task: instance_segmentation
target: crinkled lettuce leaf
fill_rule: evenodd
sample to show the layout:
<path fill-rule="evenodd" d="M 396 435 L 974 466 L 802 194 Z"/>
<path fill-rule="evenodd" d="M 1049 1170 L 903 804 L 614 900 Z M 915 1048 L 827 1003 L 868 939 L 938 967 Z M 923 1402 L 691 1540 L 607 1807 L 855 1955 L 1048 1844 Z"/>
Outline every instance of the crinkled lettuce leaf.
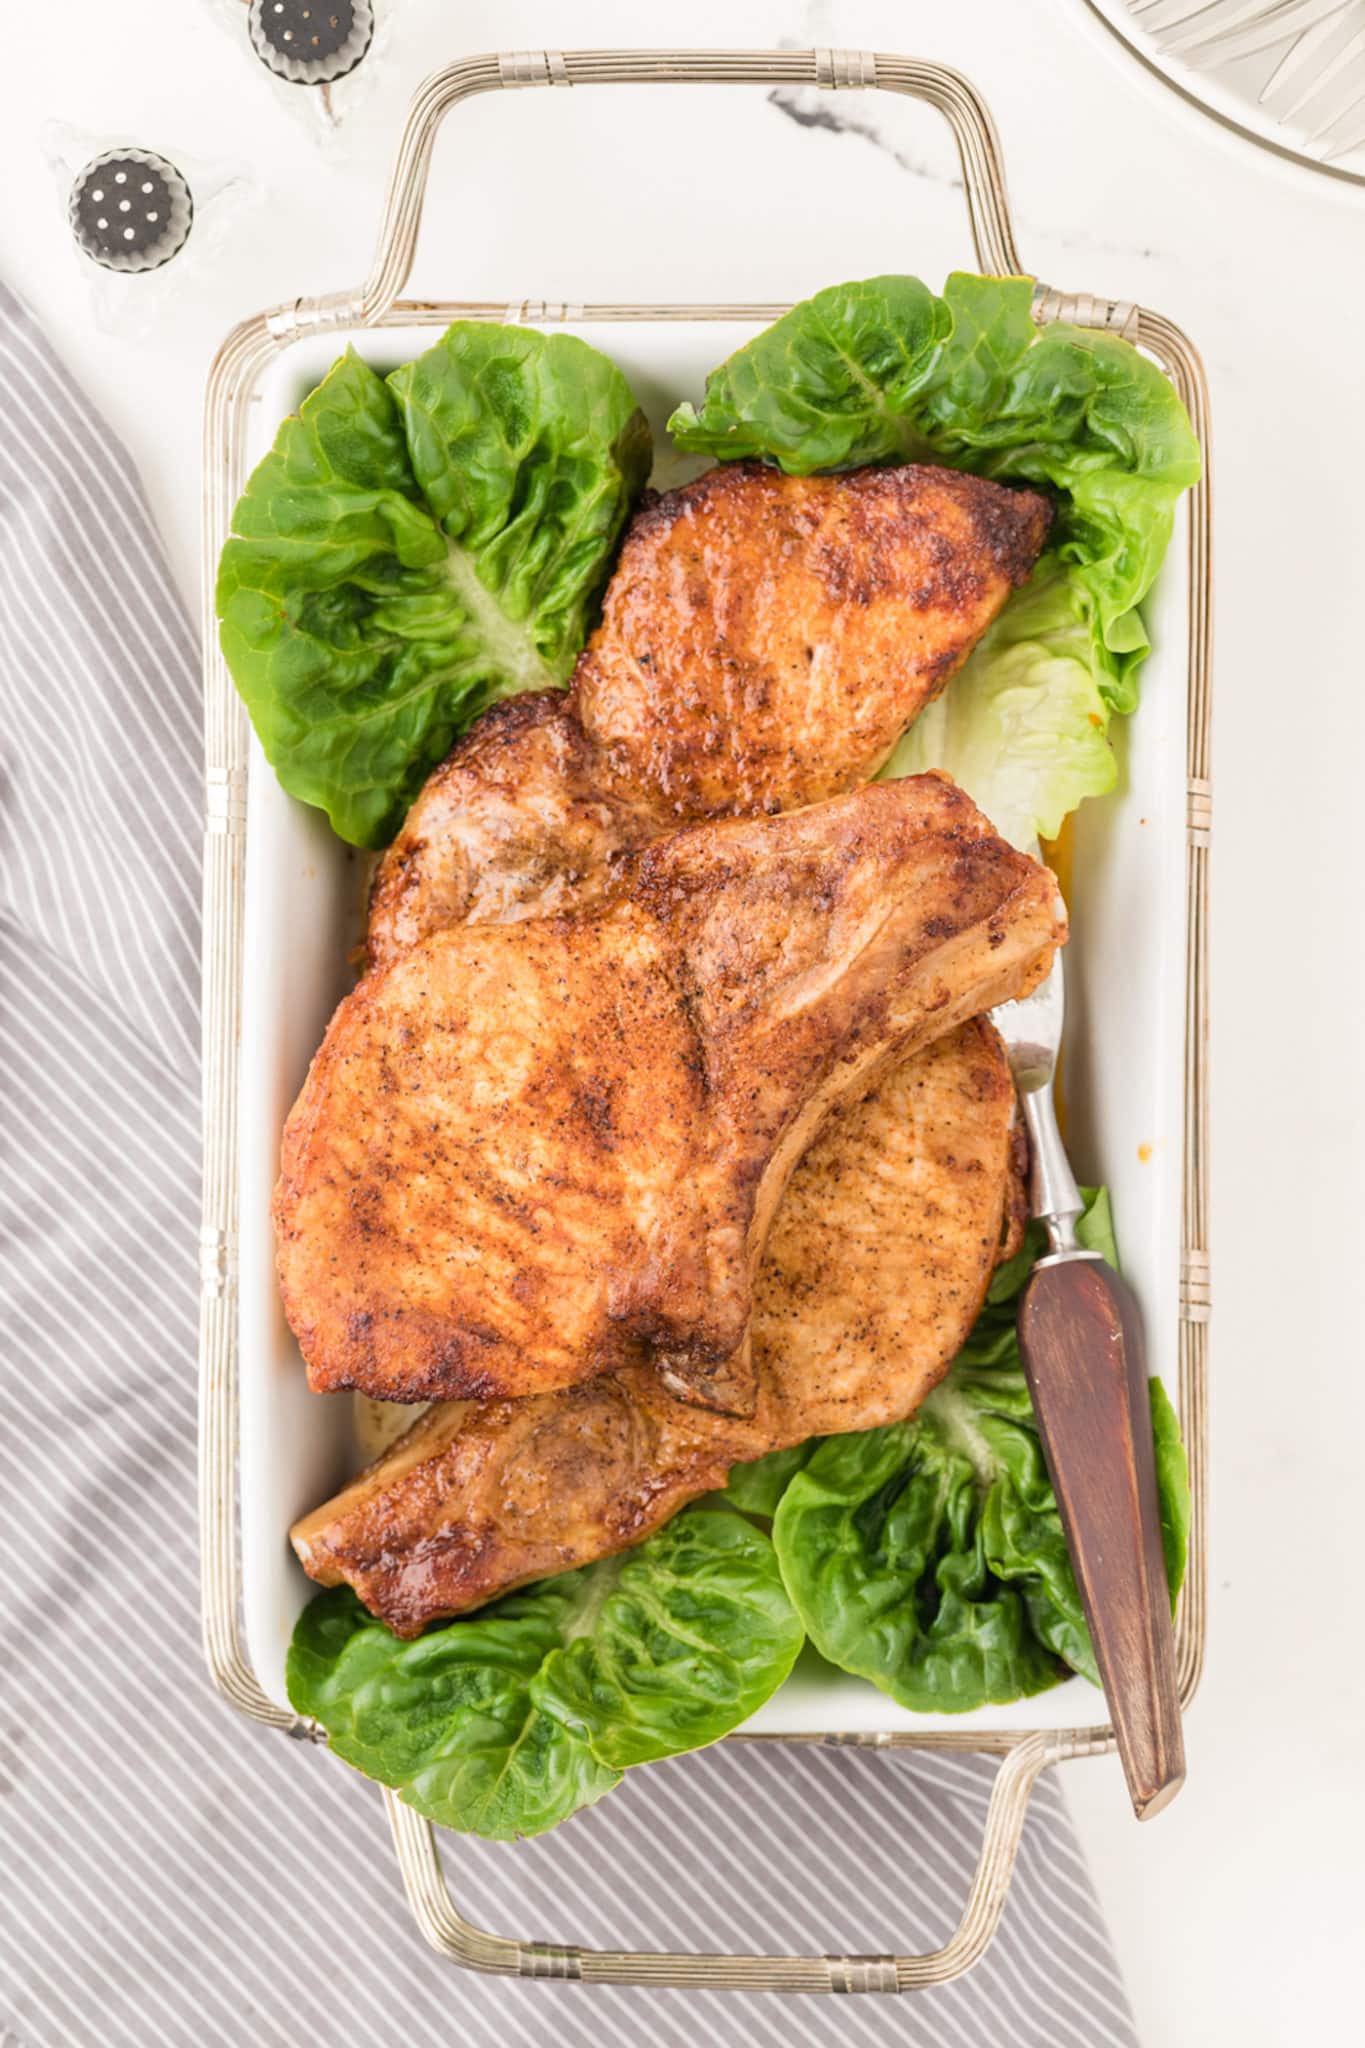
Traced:
<path fill-rule="evenodd" d="M 505 693 L 565 682 L 584 640 L 623 524 L 651 466 L 649 430 L 623 375 L 606 357 L 572 336 L 458 321 L 432 349 L 384 379 L 349 350 L 283 426 L 236 507 L 219 568 L 216 599 L 224 655 L 268 757 L 286 790 L 325 811 L 342 839 L 373 848 L 391 837 L 423 779 L 477 712 Z"/>
<path fill-rule="evenodd" d="M 790 1479 L 806 1463 L 814 1448 L 814 1439 L 804 1443 L 775 1450 L 757 1459 L 736 1465 L 730 1471 L 723 1495 L 745 1514 L 771 1519 Z"/>
<path fill-rule="evenodd" d="M 1156 1474 L 1166 1572 L 1174 1601 L 1184 1580 L 1187 1562 L 1191 1506 L 1189 1471 L 1178 1416 L 1159 1377 L 1151 1379 L 1150 1384 Z"/>
<path fill-rule="evenodd" d="M 1035 1225 L 1022 1251 L 998 1271 L 972 1335 L 945 1380 L 907 1423 L 820 1442 L 786 1484 L 776 1506 L 773 1535 L 785 1583 L 815 1648 L 834 1665 L 869 1680 L 912 1711 L 957 1712 L 1027 1696 L 1056 1684 L 1070 1668 L 1098 1682 L 1091 1642 L 1035 1423 L 1014 1329 L 1018 1297 L 1044 1242 Z M 1152 1382 L 1153 1422 L 1167 1570 L 1174 1599 L 1183 1575 L 1189 1508 L 1188 1482 L 1177 1420 L 1159 1382 Z M 1077 1234 L 1113 1263 L 1113 1231 L 1106 1195 L 1092 1192 Z"/>
<path fill-rule="evenodd" d="M 544 1832 L 613 1789 L 626 1768 L 710 1744 L 748 1717 L 787 1676 L 804 1639 L 768 1537 L 724 1503 L 689 1507 L 635 1550 L 513 1593 L 473 1616 L 434 1627 L 412 1642 L 400 1641 L 344 1587 L 325 1591 L 303 1609 L 286 1664 L 289 1697 L 296 1710 L 321 1722 L 333 1750 L 367 1775 L 396 1789 L 413 1809 L 452 1829 L 501 1840 Z"/>
<path fill-rule="evenodd" d="M 872 462 L 930 460 L 1007 482 L 1045 488 L 1057 502 L 1053 546 L 1084 587 L 1094 680 L 1111 709 L 1130 712 L 1136 701 L 1135 671 L 1148 645 L 1138 608 L 1165 556 L 1177 498 L 1199 475 L 1198 445 L 1178 397 L 1162 373 L 1120 337 L 1031 319 L 1032 280 L 955 273 L 938 299 L 915 279 L 889 276 L 833 287 L 798 305 L 711 373 L 700 411 L 685 403 L 671 417 L 670 432 L 681 449 L 724 459 L 761 456 L 798 475 Z"/>
<path fill-rule="evenodd" d="M 889 276 L 824 290 L 793 309 L 743 347 L 708 377 L 700 414 L 687 402 L 675 409 L 667 428 L 680 449 L 722 460 L 759 458 L 777 462 L 789 473 L 802 475 L 870 464 L 933 459 L 931 447 L 919 423 L 927 387 L 938 371 L 955 326 L 951 306 L 915 277 Z"/>
<path fill-rule="evenodd" d="M 1076 571 L 1051 552 L 1040 560 L 1028 584 L 1010 600 L 943 694 L 928 706 L 903 736 L 882 773 L 888 777 L 945 769 L 971 796 L 1002 836 L 1026 851 L 1034 850 L 1039 839 L 1056 837 L 1066 816 L 1085 798 L 1114 789 L 1118 767 L 1107 735 L 1110 713 L 1091 664 L 1086 590 Z"/>

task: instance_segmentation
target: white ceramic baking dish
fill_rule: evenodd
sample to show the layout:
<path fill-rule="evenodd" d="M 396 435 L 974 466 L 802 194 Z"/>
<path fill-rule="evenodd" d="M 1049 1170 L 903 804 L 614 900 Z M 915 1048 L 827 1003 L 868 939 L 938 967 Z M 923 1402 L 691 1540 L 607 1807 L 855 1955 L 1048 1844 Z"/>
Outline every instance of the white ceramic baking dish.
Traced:
<path fill-rule="evenodd" d="M 1065 1092 L 1076 1171 L 1110 1185 L 1125 1263 L 1147 1316 L 1150 1368 L 1176 1387 L 1182 1091 L 1187 560 L 1179 533 L 1148 613 L 1153 640 L 1138 715 L 1115 729 L 1126 772 L 1115 796 L 1086 805 L 1076 821 L 1072 939 L 1067 952 L 1069 1018 Z M 356 1466 L 350 1396 L 312 1396 L 278 1302 L 269 1212 L 282 1124 L 336 1001 L 350 981 L 346 960 L 362 932 L 365 860 L 334 837 L 324 818 L 282 792 L 253 739 L 248 778 L 241 1060 L 240 1330 L 243 1587 L 248 1653 L 269 1694 L 285 1705 L 283 1661 L 298 1608 L 313 1591 L 284 1541 L 290 1522 L 336 1489 Z M 1080 1678 L 1012 1707 L 949 1717 L 912 1715 L 857 1678 L 794 1676 L 748 1725 L 752 1731 L 842 1732 L 1062 1728 L 1103 1716 L 1101 1698 Z M 670 457 L 663 423 L 679 399 L 699 396 L 706 373 L 764 323 L 687 318 L 563 323 L 617 360 L 649 414 L 660 456 L 653 482 L 664 487 L 703 466 Z M 248 433 L 248 467 L 266 451 L 277 427 L 348 344 L 387 369 L 431 345 L 431 329 L 406 327 L 307 337 L 273 359 L 260 383 Z"/>

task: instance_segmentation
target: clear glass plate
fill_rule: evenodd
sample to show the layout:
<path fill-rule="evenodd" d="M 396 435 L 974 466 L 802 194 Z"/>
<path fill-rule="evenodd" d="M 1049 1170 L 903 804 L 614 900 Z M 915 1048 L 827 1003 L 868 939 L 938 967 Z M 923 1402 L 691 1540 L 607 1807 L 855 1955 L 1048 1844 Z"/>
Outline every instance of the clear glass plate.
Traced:
<path fill-rule="evenodd" d="M 1365 184 L 1365 0 L 1084 0 L 1085 7 L 1152 71 L 1186 99 L 1229 128 L 1291 160 L 1345 180 Z"/>

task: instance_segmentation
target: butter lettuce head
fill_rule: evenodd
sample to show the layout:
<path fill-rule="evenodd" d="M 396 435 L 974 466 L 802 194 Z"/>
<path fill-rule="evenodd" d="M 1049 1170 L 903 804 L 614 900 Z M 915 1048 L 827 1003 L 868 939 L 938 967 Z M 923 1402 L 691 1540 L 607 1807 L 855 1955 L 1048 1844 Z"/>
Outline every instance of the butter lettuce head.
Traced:
<path fill-rule="evenodd" d="M 633 1551 L 515 1592 L 469 1618 L 440 1624 L 412 1642 L 400 1641 L 343 1586 L 315 1597 L 299 1618 L 289 1653 L 286 1682 L 293 1707 L 323 1724 L 331 1749 L 367 1775 L 396 1789 L 414 1810 L 453 1829 L 499 1840 L 544 1832 L 612 1790 L 628 1767 L 710 1744 L 750 1716 L 787 1676 L 803 1641 L 803 1630 L 784 1587 L 769 1537 L 723 1503 L 690 1507 Z"/>
<path fill-rule="evenodd" d="M 268 758 L 286 790 L 326 811 L 341 838 L 375 847 L 390 839 L 423 779 L 479 710 L 506 693 L 565 682 L 586 636 L 617 539 L 652 462 L 648 429 L 624 377 L 609 360 L 575 337 L 458 321 L 432 349 L 384 379 L 349 350 L 283 426 L 240 499 L 219 568 L 216 599 L 224 655 Z"/>

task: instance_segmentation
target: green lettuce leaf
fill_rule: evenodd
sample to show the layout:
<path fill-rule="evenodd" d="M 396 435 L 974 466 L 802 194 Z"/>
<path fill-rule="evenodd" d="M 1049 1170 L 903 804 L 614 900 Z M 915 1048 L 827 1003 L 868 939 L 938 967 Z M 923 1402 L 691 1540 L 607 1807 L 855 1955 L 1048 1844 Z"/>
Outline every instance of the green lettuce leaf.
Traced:
<path fill-rule="evenodd" d="M 404 1643 L 365 1610 L 348 1587 L 332 1589 L 314 1599 L 298 1619 L 286 1666 L 289 1697 L 296 1710 L 321 1722 L 333 1750 L 367 1775 L 395 1788 L 416 1811 L 450 1828 L 499 1840 L 544 1832 L 613 1789 L 626 1768 L 712 1743 L 748 1717 L 787 1676 L 804 1639 L 767 1536 L 723 1503 L 686 1509 L 637 1549 L 510 1595 L 472 1617 L 438 1626 Z"/>
<path fill-rule="evenodd" d="M 1040 560 L 1029 583 L 1010 600 L 943 694 L 927 707 L 900 740 L 882 773 L 890 778 L 943 768 L 967 791 L 1002 836 L 1025 850 L 1033 850 L 1039 838 L 1055 838 L 1066 816 L 1086 797 L 1108 793 L 1117 783 L 1117 763 L 1107 735 L 1110 713 L 1092 665 L 1086 591 L 1077 571 L 1051 552 Z"/>
<path fill-rule="evenodd" d="M 1191 1503 L 1188 1465 L 1178 1417 L 1159 1377 L 1150 1381 L 1155 1462 L 1166 1572 L 1174 1600 L 1184 1580 L 1187 1562 Z"/>
<path fill-rule="evenodd" d="M 729 1474 L 723 1495 L 745 1514 L 771 1519 L 790 1479 L 806 1462 L 815 1446 L 812 1440 L 798 1445 L 775 1450 L 758 1459 L 734 1466 Z"/>
<path fill-rule="evenodd" d="M 876 463 L 927 460 L 933 451 L 918 423 L 925 388 L 936 373 L 954 326 L 951 307 L 915 277 L 889 276 L 825 290 L 792 310 L 730 357 L 708 380 L 701 414 L 684 402 L 668 421 L 670 435 L 682 450 L 726 460 L 757 457 L 778 462 L 787 472 L 802 475 Z"/>
<path fill-rule="evenodd" d="M 385 380 L 349 350 L 282 428 L 240 498 L 219 567 L 216 600 L 224 655 L 272 765 L 286 790 L 326 811 L 341 838 L 371 848 L 391 837 L 423 779 L 479 710 L 504 693 L 565 682 L 587 633 L 617 538 L 651 466 L 649 431 L 622 374 L 576 337 L 458 321 L 432 349 Z"/>
<path fill-rule="evenodd" d="M 1044 1242 L 1034 1225 L 1022 1251 L 998 1271 L 971 1337 L 945 1380 L 908 1423 L 820 1442 L 786 1484 L 776 1507 L 773 1535 L 785 1582 L 815 1648 L 832 1664 L 868 1679 L 911 1710 L 956 1712 L 1026 1696 L 1059 1682 L 1068 1667 L 1098 1682 L 1090 1638 L 1040 1444 L 1014 1330 L 1018 1297 Z M 1152 1382 L 1152 1410 L 1167 1570 L 1174 1599 L 1183 1576 L 1190 1496 L 1178 1424 L 1161 1384 Z M 1092 1191 L 1077 1232 L 1082 1242 L 1114 1263 L 1113 1231 L 1107 1195 Z"/>

